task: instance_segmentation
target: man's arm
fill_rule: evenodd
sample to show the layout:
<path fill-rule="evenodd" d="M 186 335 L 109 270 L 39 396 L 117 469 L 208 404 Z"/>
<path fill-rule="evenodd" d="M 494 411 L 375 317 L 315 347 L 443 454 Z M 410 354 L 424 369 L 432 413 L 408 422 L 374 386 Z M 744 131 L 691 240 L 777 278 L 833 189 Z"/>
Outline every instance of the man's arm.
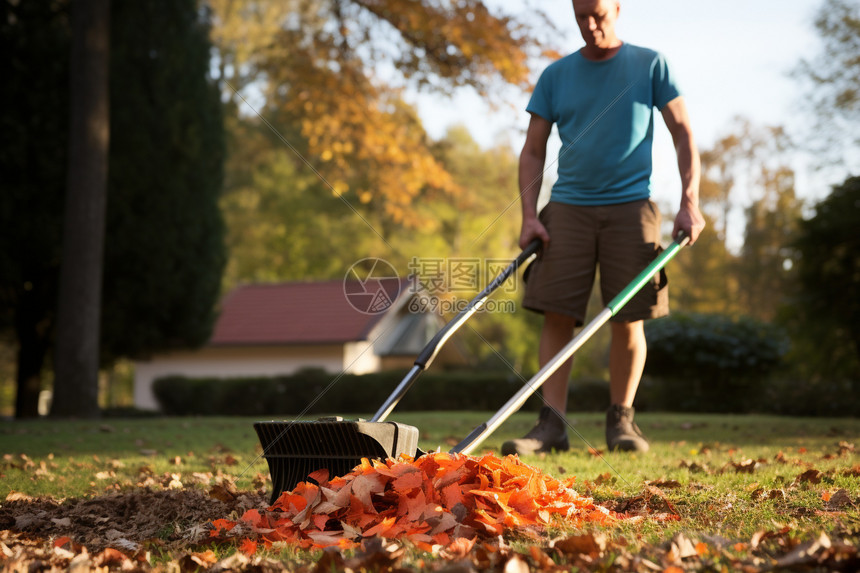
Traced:
<path fill-rule="evenodd" d="M 672 236 L 676 237 L 677 233 L 682 230 L 689 236 L 691 245 L 695 242 L 705 225 L 705 221 L 699 209 L 699 198 L 700 160 L 693 136 L 690 120 L 684 100 L 679 96 L 669 102 L 663 109 L 661 113 L 674 142 L 682 185 L 682 193 L 679 211 L 675 220 Z"/>
<path fill-rule="evenodd" d="M 546 155 L 547 143 L 552 127 L 552 123 L 540 116 L 532 113 L 527 132 L 526 140 L 520 156 L 519 167 L 519 178 L 520 196 L 522 207 L 522 225 L 519 246 L 524 249 L 534 238 L 539 238 L 546 244 L 550 239 L 547 231 L 538 219 L 537 210 L 537 203 L 542 184 Z"/>

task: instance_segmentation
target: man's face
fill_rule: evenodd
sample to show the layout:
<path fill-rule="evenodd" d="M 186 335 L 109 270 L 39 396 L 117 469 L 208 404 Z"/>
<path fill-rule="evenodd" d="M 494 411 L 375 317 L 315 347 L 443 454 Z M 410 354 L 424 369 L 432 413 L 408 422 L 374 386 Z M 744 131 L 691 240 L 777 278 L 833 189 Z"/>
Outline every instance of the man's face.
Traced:
<path fill-rule="evenodd" d="M 616 40 L 615 25 L 620 9 L 619 0 L 573 0 L 574 14 L 582 36 L 587 46 L 608 49 Z"/>

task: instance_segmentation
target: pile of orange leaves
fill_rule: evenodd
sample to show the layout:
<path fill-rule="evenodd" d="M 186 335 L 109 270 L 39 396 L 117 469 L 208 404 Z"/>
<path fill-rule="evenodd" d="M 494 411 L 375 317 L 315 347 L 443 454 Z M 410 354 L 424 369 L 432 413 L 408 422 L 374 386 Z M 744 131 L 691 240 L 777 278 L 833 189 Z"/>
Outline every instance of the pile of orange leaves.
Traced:
<path fill-rule="evenodd" d="M 498 536 L 507 530 L 540 529 L 555 522 L 570 527 L 589 522 L 612 525 L 619 516 L 570 489 L 574 478 L 560 481 L 512 456 L 500 458 L 492 454 L 476 457 L 460 454 L 430 453 L 415 459 L 407 456 L 382 462 L 365 460 L 349 474 L 329 479 L 328 470 L 319 470 L 308 476 L 317 483 L 301 482 L 291 492 L 284 492 L 268 510 L 249 509 L 238 521 L 220 519 L 213 522 L 212 538 L 240 540 L 240 551 L 253 555 L 260 544 L 269 547 L 278 541 L 306 548 L 321 548 L 336 546 L 343 549 L 357 547 L 363 538 L 378 536 L 386 538 L 407 539 L 423 550 L 432 551 L 435 546 L 445 547 L 457 539 L 473 540 Z"/>

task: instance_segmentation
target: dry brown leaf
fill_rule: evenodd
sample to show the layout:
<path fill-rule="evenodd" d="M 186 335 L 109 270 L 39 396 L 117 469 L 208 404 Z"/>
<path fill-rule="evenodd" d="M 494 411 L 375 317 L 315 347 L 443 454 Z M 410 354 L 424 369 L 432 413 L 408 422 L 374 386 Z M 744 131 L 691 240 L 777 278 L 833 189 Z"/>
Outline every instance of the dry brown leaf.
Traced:
<path fill-rule="evenodd" d="M 794 483 L 796 485 L 808 482 L 808 483 L 817 484 L 821 482 L 822 478 L 822 473 L 818 470 L 813 468 L 806 471 L 802 473 L 795 478 Z"/>
<path fill-rule="evenodd" d="M 734 468 L 737 473 L 746 473 L 753 474 L 760 465 L 760 461 L 749 459 L 747 459 L 740 462 L 732 462 L 731 464 Z"/>
<path fill-rule="evenodd" d="M 460 537 L 451 542 L 451 543 L 440 552 L 440 555 L 446 559 L 451 560 L 464 559 L 471 553 L 477 540 L 477 537 L 469 539 L 464 537 Z"/>
<path fill-rule="evenodd" d="M 645 481 L 644 484 L 654 486 L 663 489 L 673 489 L 682 487 L 682 484 L 676 480 L 656 480 L 652 481 Z"/>
<path fill-rule="evenodd" d="M 825 507 L 828 511 L 843 510 L 849 508 L 856 508 L 856 506 L 847 490 L 843 488 L 830 495 L 826 502 Z"/>
<path fill-rule="evenodd" d="M 674 556 L 674 559 L 670 559 L 669 563 L 676 564 L 685 558 L 698 557 L 698 553 L 695 547 L 695 543 L 688 538 L 684 533 L 678 532 L 670 541 L 670 547 L 668 553 Z"/>
<path fill-rule="evenodd" d="M 647 493 L 659 497 L 663 501 L 670 512 L 676 516 L 680 515 L 669 500 L 665 493 L 659 488 L 651 485 L 646 484 L 645 489 Z"/>
<path fill-rule="evenodd" d="M 703 463 L 695 462 L 696 461 L 691 462 L 686 460 L 682 460 L 678 466 L 682 468 L 686 468 L 692 473 L 712 473 L 710 469 L 707 464 Z"/>
<path fill-rule="evenodd" d="M 783 567 L 787 568 L 798 567 L 802 565 L 813 565 L 821 563 L 822 559 L 826 550 L 832 547 L 831 540 L 825 533 L 821 533 L 817 539 L 799 545 L 783 556 L 776 560 L 777 567 Z"/>
<path fill-rule="evenodd" d="M 529 548 L 529 554 L 539 571 L 552 571 L 558 569 L 555 563 L 549 555 L 536 545 L 531 545 Z"/>
<path fill-rule="evenodd" d="M 129 561 L 130 559 L 125 553 L 113 548 L 107 548 L 93 557 L 94 562 L 97 567 L 108 567 L 122 565 L 125 561 Z"/>
<path fill-rule="evenodd" d="M 565 555 L 569 557 L 575 558 L 581 555 L 585 555 L 592 558 L 597 558 L 601 556 L 607 547 L 607 538 L 605 534 L 599 534 L 589 533 L 581 535 L 574 535 L 551 542 L 551 546 L 559 550 Z"/>
<path fill-rule="evenodd" d="M 860 464 L 854 466 L 851 468 L 847 468 L 842 470 L 841 474 L 847 477 L 860 477 Z"/>
<path fill-rule="evenodd" d="M 787 498 L 786 492 L 782 489 L 773 489 L 765 491 L 763 488 L 756 488 L 751 494 L 751 498 L 753 501 L 778 500 L 783 501 Z"/>
<path fill-rule="evenodd" d="M 238 495 L 238 491 L 233 483 L 225 480 L 215 484 L 208 492 L 210 497 L 217 499 L 226 503 L 230 503 L 236 499 Z"/>
<path fill-rule="evenodd" d="M 775 538 L 781 538 L 790 533 L 791 529 L 787 526 L 784 526 L 777 530 L 767 531 L 761 530 L 754 533 L 750 542 L 750 548 L 755 549 L 765 540 Z"/>
<path fill-rule="evenodd" d="M 530 569 L 528 563 L 518 554 L 514 554 L 505 564 L 503 569 L 504 573 L 530 573 Z"/>

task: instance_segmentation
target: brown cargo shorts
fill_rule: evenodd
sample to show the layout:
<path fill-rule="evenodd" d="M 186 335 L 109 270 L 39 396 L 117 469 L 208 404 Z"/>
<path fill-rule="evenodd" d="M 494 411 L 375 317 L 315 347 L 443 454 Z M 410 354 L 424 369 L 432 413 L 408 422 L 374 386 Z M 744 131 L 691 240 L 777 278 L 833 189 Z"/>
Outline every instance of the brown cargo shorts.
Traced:
<path fill-rule="evenodd" d="M 537 312 L 555 312 L 574 317 L 579 325 L 583 324 L 596 273 L 599 269 L 601 295 L 604 306 L 633 281 L 635 277 L 663 251 L 660 242 L 661 215 L 658 208 L 650 199 L 621 204 L 601 206 L 580 206 L 551 202 L 541 211 L 539 218 L 550 234 L 550 243 L 526 270 L 526 285 L 523 306 Z M 629 322 L 668 315 L 668 281 L 662 269 L 610 320 L 620 322 Z"/>

